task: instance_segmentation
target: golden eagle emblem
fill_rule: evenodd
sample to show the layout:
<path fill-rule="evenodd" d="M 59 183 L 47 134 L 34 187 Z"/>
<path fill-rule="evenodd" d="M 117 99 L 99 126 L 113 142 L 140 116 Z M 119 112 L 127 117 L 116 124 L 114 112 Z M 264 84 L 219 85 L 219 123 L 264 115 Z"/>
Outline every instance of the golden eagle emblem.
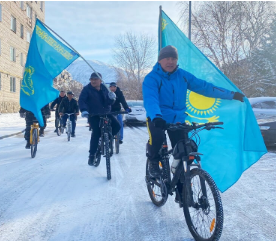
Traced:
<path fill-rule="evenodd" d="M 28 66 L 30 67 L 26 67 L 25 70 L 23 79 L 21 87 L 21 89 L 26 95 L 30 96 L 34 94 L 34 89 L 33 85 L 32 76 L 35 70 L 34 69 L 32 66 Z"/>

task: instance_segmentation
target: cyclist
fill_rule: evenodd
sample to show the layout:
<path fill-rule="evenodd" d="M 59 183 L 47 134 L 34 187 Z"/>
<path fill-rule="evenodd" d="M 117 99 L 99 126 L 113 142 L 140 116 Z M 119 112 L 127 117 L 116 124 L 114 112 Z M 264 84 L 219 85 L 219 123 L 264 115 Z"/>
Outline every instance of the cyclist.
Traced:
<path fill-rule="evenodd" d="M 115 82 L 111 82 L 109 86 L 110 90 L 116 94 L 116 99 L 114 103 L 112 104 L 111 108 L 111 112 L 120 111 L 121 111 L 121 103 L 124 108 L 125 110 L 126 111 L 130 113 L 131 112 L 131 108 L 127 105 L 125 98 L 122 91 L 120 89 Z M 121 126 L 120 133 L 120 138 L 119 143 L 122 144 L 123 142 L 123 118 L 121 114 L 119 114 L 118 113 L 117 118 Z"/>
<path fill-rule="evenodd" d="M 56 104 L 55 117 L 55 126 L 56 128 L 54 132 L 57 132 L 57 120 L 60 116 L 59 115 L 58 109 L 61 102 L 65 97 L 66 99 L 66 95 L 64 90 L 61 90 L 59 96 L 60 97 L 58 97 L 51 103 L 50 108 L 52 111 L 54 107 Z"/>
<path fill-rule="evenodd" d="M 70 114 L 74 113 L 76 115 L 70 115 L 70 119 L 72 122 L 72 130 L 71 137 L 75 137 L 75 132 L 77 115 L 79 115 L 79 108 L 77 100 L 74 99 L 73 96 L 74 95 L 72 91 L 68 91 L 67 93 L 67 97 L 62 100 L 59 106 L 58 111 L 60 116 L 62 116 L 63 127 L 66 127 L 66 123 L 68 116 L 69 115 L 63 115 L 66 113 Z"/>
<path fill-rule="evenodd" d="M 25 147 L 26 149 L 30 149 L 30 134 L 31 126 L 36 118 L 32 112 L 25 109 L 21 107 L 19 111 L 20 115 L 21 118 L 25 118 L 26 126 L 24 137 L 27 142 Z M 44 136 L 44 130 L 46 127 L 46 119 L 50 117 L 50 113 L 49 104 L 46 104 L 41 110 L 43 118 L 44 123 L 44 127 L 41 127 L 40 125 L 40 136 Z"/>
<path fill-rule="evenodd" d="M 159 161 L 160 157 L 158 153 L 161 147 L 163 138 L 163 129 L 167 123 L 175 123 L 179 122 L 184 123 L 187 115 L 185 114 L 186 108 L 186 97 L 187 89 L 208 97 L 243 101 L 244 95 L 238 92 L 233 92 L 214 85 L 196 77 L 190 73 L 178 67 L 177 63 L 178 59 L 178 54 L 177 50 L 174 46 L 168 45 L 160 50 L 157 62 L 150 73 L 145 78 L 143 84 L 143 94 L 144 104 L 147 114 L 147 123 L 149 135 L 149 140 L 147 146 L 148 151 L 147 156 L 149 160 L 149 174 L 153 177 L 159 177 L 160 175 Z M 173 148 L 176 145 L 177 141 L 183 138 L 184 133 L 179 131 L 177 132 L 167 131 Z"/>
<path fill-rule="evenodd" d="M 109 113 L 111 109 L 111 104 L 116 100 L 116 95 L 112 92 L 108 92 L 108 89 L 101 82 L 102 75 L 99 73 L 93 72 L 90 77 L 90 83 L 84 87 L 80 95 L 79 100 L 80 111 L 82 112 L 82 117 L 87 117 L 91 128 L 93 130 L 91 135 L 88 165 L 92 165 L 95 159 L 95 155 L 97 148 L 100 136 L 101 136 L 101 131 L 99 125 L 100 117 L 98 116 L 89 117 L 89 114 L 100 114 Z M 112 130 L 112 135 L 116 135 L 121 127 L 119 122 L 114 116 L 110 115 Z"/>

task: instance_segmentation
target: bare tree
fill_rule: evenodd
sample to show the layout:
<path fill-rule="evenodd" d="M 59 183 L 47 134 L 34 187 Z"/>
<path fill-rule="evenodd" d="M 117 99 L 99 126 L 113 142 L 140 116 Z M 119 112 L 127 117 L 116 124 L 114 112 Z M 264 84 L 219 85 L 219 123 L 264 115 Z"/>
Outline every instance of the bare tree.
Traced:
<path fill-rule="evenodd" d="M 265 35 L 269 28 L 269 24 L 274 18 L 273 14 L 275 10 L 273 2 L 251 1 L 219 1 L 215 2 L 199 2 L 192 12 L 192 40 L 204 53 L 208 57 L 214 62 L 216 66 L 222 70 L 226 71 L 227 66 L 239 61 L 250 56 L 253 50 L 260 46 L 261 40 Z M 187 12 L 187 3 L 181 2 L 180 4 L 183 18 Z M 185 23 L 188 19 L 184 19 Z"/>
<path fill-rule="evenodd" d="M 131 32 L 128 32 L 124 34 L 117 36 L 115 40 L 115 47 L 113 50 L 113 55 L 114 65 L 118 68 L 116 68 L 118 75 L 118 80 L 124 84 L 124 88 L 128 91 L 130 99 L 142 99 L 142 83 L 145 76 L 151 69 L 154 63 L 157 50 L 157 46 L 154 38 L 148 35 L 144 34 L 137 35 Z M 122 78 L 122 80 L 119 79 Z"/>

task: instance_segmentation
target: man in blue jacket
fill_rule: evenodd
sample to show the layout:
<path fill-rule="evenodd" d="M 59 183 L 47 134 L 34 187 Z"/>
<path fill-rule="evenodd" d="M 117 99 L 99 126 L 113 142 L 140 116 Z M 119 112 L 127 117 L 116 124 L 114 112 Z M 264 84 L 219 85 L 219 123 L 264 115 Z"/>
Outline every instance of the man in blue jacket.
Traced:
<path fill-rule="evenodd" d="M 186 99 L 187 89 L 208 97 L 243 101 L 244 95 L 238 92 L 233 92 L 214 85 L 196 77 L 190 73 L 178 67 L 177 63 L 178 57 L 177 49 L 173 46 L 169 45 L 161 49 L 159 53 L 158 60 L 153 69 L 145 78 L 143 84 L 143 94 L 144 104 L 147 114 L 147 122 L 149 134 L 148 149 L 147 155 L 149 160 L 149 174 L 153 177 L 160 177 L 160 172 L 159 163 L 160 157 L 158 153 L 161 147 L 163 140 L 163 130 L 167 123 L 184 123 L 186 116 Z M 183 138 L 183 133 L 180 131 L 177 132 L 167 131 L 173 148 L 176 145 L 177 141 Z"/>
<path fill-rule="evenodd" d="M 99 126 L 100 118 L 101 117 L 97 116 L 89 117 L 89 114 L 100 114 L 109 113 L 111 110 L 111 104 L 116 100 L 116 96 L 113 92 L 109 92 L 105 85 L 100 82 L 102 77 L 100 73 L 93 72 L 90 78 L 90 83 L 84 87 L 80 95 L 79 100 L 79 108 L 82 113 L 82 117 L 87 117 L 91 128 L 93 130 L 91 135 L 88 165 L 93 165 L 95 158 L 95 154 L 97 150 L 99 139 L 101 135 L 101 130 Z M 110 115 L 112 130 L 112 134 L 115 135 L 117 134 L 121 127 L 117 119 L 112 115 Z"/>

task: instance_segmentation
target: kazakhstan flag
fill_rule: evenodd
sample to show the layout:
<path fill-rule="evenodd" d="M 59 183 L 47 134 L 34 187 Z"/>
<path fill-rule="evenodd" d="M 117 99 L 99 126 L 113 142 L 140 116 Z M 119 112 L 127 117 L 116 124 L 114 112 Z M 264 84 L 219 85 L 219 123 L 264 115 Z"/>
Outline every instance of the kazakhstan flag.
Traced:
<path fill-rule="evenodd" d="M 53 79 L 75 60 L 80 56 L 78 54 L 58 40 L 55 36 L 51 34 L 41 21 L 37 19 L 36 22 L 30 44 L 23 78 L 20 93 L 20 104 L 23 108 L 32 112 L 38 120 L 40 125 L 44 126 L 41 110 L 41 108 L 58 97 L 59 91 L 53 88 Z"/>
<path fill-rule="evenodd" d="M 237 101 L 232 101 L 205 97 L 194 92 L 188 91 L 186 101 L 188 118 L 187 116 L 187 121 L 201 123 L 220 121 L 224 122 L 224 130 L 218 129 L 200 132 L 201 144 L 199 147 L 199 152 L 203 153 L 202 162 L 202 166 L 214 179 L 220 191 L 224 192 L 235 183 L 239 179 L 243 172 L 260 159 L 267 151 L 252 109 L 246 97 L 244 103 Z M 178 61 L 179 67 L 184 69 L 199 78 L 218 86 L 234 91 L 240 91 L 182 32 L 162 10 L 161 21 L 159 24 L 159 47 L 163 48 L 168 45 L 172 45 L 177 48 L 179 57 Z"/>

